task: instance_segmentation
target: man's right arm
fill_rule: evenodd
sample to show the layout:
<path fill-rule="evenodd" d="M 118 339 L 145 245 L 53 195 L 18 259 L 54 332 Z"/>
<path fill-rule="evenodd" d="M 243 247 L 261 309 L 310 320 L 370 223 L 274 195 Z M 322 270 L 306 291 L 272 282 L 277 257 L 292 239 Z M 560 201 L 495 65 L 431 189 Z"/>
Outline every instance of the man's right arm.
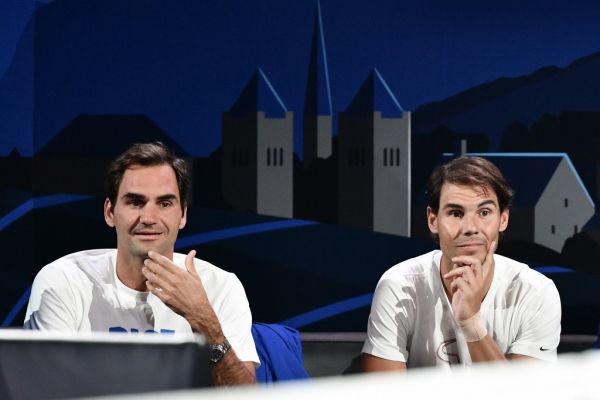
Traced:
<path fill-rule="evenodd" d="M 74 302 L 69 300 L 71 293 L 69 286 L 64 279 L 63 275 L 54 271 L 50 268 L 45 267 L 38 274 L 33 282 L 24 323 L 24 328 L 29 329 L 59 331 L 75 331 L 77 330 L 74 306 L 68 306 L 67 303 L 74 305 Z"/>
<path fill-rule="evenodd" d="M 369 317 L 366 340 L 362 350 L 361 364 L 362 370 L 366 372 L 389 371 L 406 371 L 406 361 L 408 357 L 407 344 L 410 328 L 405 325 L 414 320 L 414 300 L 410 295 L 411 290 L 398 290 L 398 285 L 407 287 L 396 278 L 392 279 L 384 275 L 379 282 L 375 291 Z"/>
<path fill-rule="evenodd" d="M 389 360 L 374 356 L 370 354 L 366 353 L 362 353 L 361 362 L 361 367 L 364 372 L 372 372 L 395 371 L 406 371 L 406 364 L 405 362 Z"/>

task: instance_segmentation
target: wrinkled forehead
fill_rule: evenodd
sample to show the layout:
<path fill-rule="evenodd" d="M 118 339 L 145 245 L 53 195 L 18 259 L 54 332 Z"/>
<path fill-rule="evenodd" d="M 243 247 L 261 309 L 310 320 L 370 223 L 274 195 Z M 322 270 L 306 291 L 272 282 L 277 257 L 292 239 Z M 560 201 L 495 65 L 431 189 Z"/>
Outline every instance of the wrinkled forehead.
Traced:
<path fill-rule="evenodd" d="M 179 190 L 175 173 L 172 167 L 166 163 L 161 165 L 150 166 L 133 165 L 127 168 L 124 173 L 118 189 L 118 196 L 120 197 L 127 193 L 135 193 L 144 195 L 150 197 L 173 194 L 179 199 Z"/>
<path fill-rule="evenodd" d="M 487 202 L 491 201 L 494 205 L 499 206 L 497 195 L 493 189 L 487 186 L 471 185 L 455 184 L 447 182 L 443 184 L 440 194 L 440 207 L 443 207 L 449 204 L 465 205 L 470 204 L 478 204 L 482 202 Z"/>

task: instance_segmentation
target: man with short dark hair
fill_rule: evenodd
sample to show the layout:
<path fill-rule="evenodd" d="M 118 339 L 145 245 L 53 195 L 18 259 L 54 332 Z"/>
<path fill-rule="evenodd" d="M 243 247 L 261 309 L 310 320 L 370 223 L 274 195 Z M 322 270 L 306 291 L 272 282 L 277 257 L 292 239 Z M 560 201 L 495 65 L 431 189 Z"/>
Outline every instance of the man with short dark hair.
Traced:
<path fill-rule="evenodd" d="M 427 221 L 431 234 L 439 241 L 440 249 L 403 262 L 385 272 L 377 285 L 369 318 L 367 336 L 363 349 L 362 365 L 364 371 L 404 370 L 408 367 L 467 365 L 477 362 L 530 358 L 555 362 L 560 338 L 561 305 L 559 295 L 552 281 L 526 265 L 505 257 L 495 254 L 500 234 L 507 228 L 513 192 L 496 166 L 481 157 L 461 157 L 435 169 L 429 180 L 427 188 Z"/>
<path fill-rule="evenodd" d="M 174 253 L 174 246 L 179 230 L 185 226 L 187 219 L 187 206 L 190 181 L 187 166 L 184 160 L 175 156 L 160 142 L 133 145 L 110 164 L 106 182 L 106 198 L 104 204 L 104 217 L 107 224 L 116 229 L 117 249 L 89 250 L 67 255 L 42 268 L 34 281 L 25 321 L 26 328 L 50 331 L 80 331 L 160 333 L 198 332 L 205 336 L 210 347 L 214 383 L 220 385 L 251 383 L 255 381 L 255 366 L 259 361 L 250 330 L 252 321 L 248 302 L 243 288 L 236 276 L 196 258 L 194 249 L 186 255 Z"/>

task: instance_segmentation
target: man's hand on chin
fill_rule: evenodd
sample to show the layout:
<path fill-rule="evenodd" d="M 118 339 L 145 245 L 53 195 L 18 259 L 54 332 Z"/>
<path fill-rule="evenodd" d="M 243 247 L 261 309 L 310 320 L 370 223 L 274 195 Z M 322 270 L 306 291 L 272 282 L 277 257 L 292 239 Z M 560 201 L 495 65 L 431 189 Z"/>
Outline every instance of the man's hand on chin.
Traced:
<path fill-rule="evenodd" d="M 144 262 L 144 267 L 142 271 L 147 280 L 146 284 L 150 292 L 156 296 L 174 311 L 186 319 L 194 331 L 204 334 L 210 343 L 221 342 L 224 338 L 219 321 L 209 302 L 203 285 L 194 265 L 195 250 L 191 250 L 187 255 L 185 261 L 185 269 L 180 268 L 170 259 L 154 251 L 148 251 L 148 257 Z"/>

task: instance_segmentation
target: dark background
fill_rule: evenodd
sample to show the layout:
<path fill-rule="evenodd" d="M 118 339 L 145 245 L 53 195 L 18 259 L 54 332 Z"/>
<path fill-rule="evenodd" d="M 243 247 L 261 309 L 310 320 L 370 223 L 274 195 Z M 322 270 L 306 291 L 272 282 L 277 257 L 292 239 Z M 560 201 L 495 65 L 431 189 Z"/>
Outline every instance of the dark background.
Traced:
<path fill-rule="evenodd" d="M 285 321 L 315 311 L 295 326 L 305 330 L 365 330 L 369 296 L 382 272 L 397 262 L 435 247 L 427 238 L 412 239 L 343 228 L 324 222 L 248 234 L 231 231 L 227 239 L 213 240 L 215 231 L 279 220 L 229 209 L 220 196 L 221 113 L 229 109 L 258 66 L 264 71 L 295 119 L 294 146 L 297 157 L 297 182 L 301 182 L 302 119 L 312 28 L 317 5 L 316 1 L 254 1 L 74 0 L 34 1 L 6 0 L 0 2 L 0 231 L 4 263 L 0 308 L 5 325 L 21 325 L 28 288 L 36 272 L 45 264 L 69 252 L 90 248 L 114 247 L 114 235 L 102 219 L 101 179 L 105 162 L 134 141 L 163 140 L 193 162 L 195 189 L 189 224 L 179 236 L 192 238 L 178 250 L 197 249 L 200 256 L 238 275 L 247 290 L 255 320 L 269 322 Z M 472 1 L 323 1 L 321 7 L 334 114 L 346 108 L 373 66 L 379 70 L 405 110 L 413 111 L 413 196 L 422 193 L 423 182 L 444 151 L 455 151 L 460 138 L 468 138 L 473 151 L 567 152 L 594 201 L 598 205 L 598 165 L 600 161 L 600 4 L 592 1 L 550 2 L 505 2 L 493 5 Z M 563 303 L 563 331 L 567 333 L 595 333 L 600 313 L 597 225 L 596 217 L 559 254 L 530 243 L 502 243 L 499 252 L 528 262 L 534 267 L 561 266 L 560 272 L 546 272 L 558 286 Z M 193 236 L 206 232 L 208 240 Z M 45 174 L 51 164 L 54 177 Z"/>

